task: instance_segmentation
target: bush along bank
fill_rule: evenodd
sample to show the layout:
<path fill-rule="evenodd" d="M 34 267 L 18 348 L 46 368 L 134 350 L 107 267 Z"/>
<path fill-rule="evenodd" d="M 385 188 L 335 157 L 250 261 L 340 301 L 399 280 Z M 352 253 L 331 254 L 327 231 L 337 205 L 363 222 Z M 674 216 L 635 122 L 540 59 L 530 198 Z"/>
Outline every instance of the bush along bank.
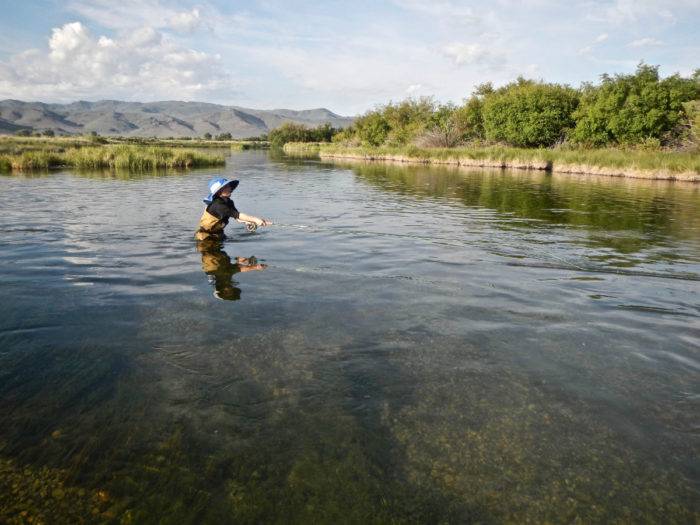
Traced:
<path fill-rule="evenodd" d="M 609 76 L 603 75 L 599 84 L 584 84 L 579 90 L 568 86 L 521 78 L 500 88 L 494 88 L 489 82 L 478 86 L 472 95 L 461 105 L 435 103 L 431 98 L 410 99 L 381 106 L 357 118 L 351 126 L 335 134 L 332 139 L 335 143 L 356 146 L 387 146 L 454 147 L 477 140 L 528 148 L 551 147 L 565 143 L 582 147 L 631 147 L 700 149 L 698 119 L 694 117 L 700 97 L 700 68 L 689 79 L 676 75 L 661 79 L 658 68 L 641 63 L 634 74 Z"/>
<path fill-rule="evenodd" d="M 700 155 L 690 152 L 674 152 L 610 149 L 550 149 L 518 148 L 503 146 L 466 147 L 450 148 L 420 148 L 415 146 L 399 147 L 351 147 L 334 144 L 320 144 L 317 153 L 309 153 L 322 159 L 338 159 L 452 165 L 456 166 L 545 170 L 558 173 L 587 174 L 638 178 L 700 182 Z M 286 149 L 294 149 L 296 145 L 287 145 Z"/>
<path fill-rule="evenodd" d="M 312 130 L 293 126 L 281 131 L 274 141 L 286 144 L 283 149 L 292 156 L 318 155 L 324 158 L 336 158 L 444 164 L 479 167 L 539 169 L 557 172 L 594 174 L 659 179 L 699 181 L 700 173 L 700 68 L 687 79 L 677 74 L 664 78 L 659 75 L 658 67 L 641 63 L 633 74 L 603 75 L 598 84 L 585 83 L 578 90 L 568 86 L 520 78 L 500 88 L 488 83 L 480 85 L 462 105 L 438 104 L 431 98 L 410 99 L 378 107 L 357 118 L 351 126 L 333 133 L 330 146 L 326 135 L 320 138 Z M 300 143 L 321 142 L 318 146 L 305 146 Z"/>

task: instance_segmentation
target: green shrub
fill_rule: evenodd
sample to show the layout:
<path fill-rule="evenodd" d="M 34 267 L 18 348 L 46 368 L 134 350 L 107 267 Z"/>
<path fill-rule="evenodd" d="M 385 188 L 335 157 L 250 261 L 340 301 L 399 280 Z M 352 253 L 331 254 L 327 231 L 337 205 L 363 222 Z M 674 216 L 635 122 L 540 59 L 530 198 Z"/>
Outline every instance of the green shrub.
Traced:
<path fill-rule="evenodd" d="M 550 146 L 564 139 L 567 131 L 574 126 L 573 113 L 579 102 L 578 92 L 568 86 L 541 83 L 520 79 L 485 96 L 483 104 L 483 121 L 485 136 L 488 140 L 502 142 L 515 146 L 528 147 Z"/>
<path fill-rule="evenodd" d="M 366 114 L 355 121 L 354 125 L 355 133 L 360 141 L 365 144 L 373 146 L 378 146 L 384 144 L 391 130 L 391 127 L 384 116 L 381 111 L 374 111 Z"/>
<path fill-rule="evenodd" d="M 386 139 L 386 143 L 393 146 L 399 146 L 413 142 L 416 138 L 426 131 L 438 125 L 440 121 L 444 124 L 452 111 L 451 107 L 447 109 L 436 105 L 432 98 L 422 97 L 417 99 L 408 99 L 401 102 L 384 106 L 383 111 L 383 117 L 386 121 L 390 129 Z"/>
<path fill-rule="evenodd" d="M 466 141 L 485 138 L 485 133 L 483 117 L 483 99 L 476 94 L 467 100 L 464 105 L 455 109 L 453 118 L 457 127 L 461 130 L 462 140 Z"/>
<path fill-rule="evenodd" d="M 688 135 L 687 137 L 690 145 L 700 149 L 700 100 L 694 100 L 684 104 L 684 108 L 688 117 Z"/>
<path fill-rule="evenodd" d="M 275 147 L 283 147 L 285 143 L 296 142 L 330 142 L 332 138 L 339 130 L 334 128 L 328 123 L 322 124 L 314 128 L 310 128 L 302 124 L 288 122 L 283 124 L 279 127 L 270 131 L 268 137 L 271 145 Z"/>
<path fill-rule="evenodd" d="M 647 139 L 657 139 L 664 143 L 670 143 L 677 139 L 687 130 L 688 117 L 683 103 L 696 99 L 700 96 L 700 86 L 696 80 L 683 78 L 676 75 L 660 80 L 657 66 L 640 64 L 634 74 L 610 76 L 604 75 L 599 86 L 588 84 L 583 87 L 580 106 L 574 115 L 577 121 L 576 127 L 571 136 L 573 140 L 583 144 L 598 146 L 612 144 L 640 144 Z"/>

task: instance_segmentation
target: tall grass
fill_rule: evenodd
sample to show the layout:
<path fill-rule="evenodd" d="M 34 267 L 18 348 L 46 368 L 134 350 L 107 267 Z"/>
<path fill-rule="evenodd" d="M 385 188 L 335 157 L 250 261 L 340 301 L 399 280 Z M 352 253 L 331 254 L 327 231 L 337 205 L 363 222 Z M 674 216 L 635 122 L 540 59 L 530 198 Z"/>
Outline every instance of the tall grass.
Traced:
<path fill-rule="evenodd" d="M 320 146 L 320 156 L 357 157 L 372 160 L 400 160 L 410 162 L 463 164 L 468 165 L 470 160 L 505 164 L 503 165 L 530 163 L 538 165 L 542 169 L 565 170 L 573 166 L 590 169 L 593 174 L 596 168 L 609 168 L 632 171 L 637 170 L 652 172 L 693 173 L 700 176 L 700 151 L 659 151 L 629 150 L 609 148 L 593 149 L 535 149 L 498 146 L 443 148 L 420 148 L 415 146 L 395 147 L 349 147 L 333 144 Z"/>
<path fill-rule="evenodd" d="M 11 171 L 12 167 L 12 163 L 8 157 L 4 155 L 0 155 L 0 172 L 6 172 Z"/>
<path fill-rule="evenodd" d="M 14 137 L 0 136 L 0 155 L 18 156 L 25 152 L 35 151 L 54 152 L 62 152 L 71 147 L 75 148 L 90 145 L 87 140 L 79 139 L 71 139 L 60 137 Z"/>
<path fill-rule="evenodd" d="M 321 147 L 319 142 L 290 142 L 284 144 L 283 149 L 284 153 L 290 156 L 314 156 L 319 154 Z"/>
<path fill-rule="evenodd" d="M 218 166 L 225 165 L 225 158 L 220 155 L 212 155 L 190 150 L 161 147 L 148 147 L 128 145 L 104 145 L 69 149 L 57 152 L 48 150 L 28 151 L 15 155 L 0 155 L 0 168 L 6 171 L 11 169 L 18 170 L 48 169 L 64 167 L 71 167 L 79 169 L 101 169 L 105 168 L 138 171 L 143 171 L 167 168 L 188 168 Z"/>

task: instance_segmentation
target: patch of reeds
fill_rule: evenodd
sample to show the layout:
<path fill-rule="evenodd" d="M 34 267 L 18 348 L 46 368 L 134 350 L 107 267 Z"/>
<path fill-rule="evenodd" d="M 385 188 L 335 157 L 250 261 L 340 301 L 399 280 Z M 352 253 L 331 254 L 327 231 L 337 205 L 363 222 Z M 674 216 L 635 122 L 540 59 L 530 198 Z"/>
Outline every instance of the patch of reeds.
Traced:
<path fill-rule="evenodd" d="M 5 155 L 0 155 L 0 172 L 4 172 L 11 171 L 12 168 L 12 164 L 10 158 Z"/>
<path fill-rule="evenodd" d="M 157 169 L 178 168 L 190 168 L 220 166 L 225 164 L 225 158 L 220 155 L 212 155 L 190 150 L 161 147 L 147 147 L 127 145 L 107 145 L 92 147 L 70 148 L 60 152 L 44 150 L 32 151 L 26 151 L 17 155 L 6 155 L 0 156 L 0 169 L 26 170 L 49 169 L 68 167 L 80 169 L 102 169 L 106 168 L 135 171 L 145 171 Z"/>

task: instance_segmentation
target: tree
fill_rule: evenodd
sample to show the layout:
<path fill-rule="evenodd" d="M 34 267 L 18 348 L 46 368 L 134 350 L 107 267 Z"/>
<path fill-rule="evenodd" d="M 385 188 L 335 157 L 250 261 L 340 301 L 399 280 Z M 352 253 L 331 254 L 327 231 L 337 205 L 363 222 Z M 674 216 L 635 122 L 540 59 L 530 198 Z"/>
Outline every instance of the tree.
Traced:
<path fill-rule="evenodd" d="M 502 141 L 514 146 L 527 147 L 551 146 L 564 138 L 568 130 L 574 126 L 573 113 L 578 106 L 579 96 L 576 90 L 564 85 L 542 83 L 519 78 L 514 82 L 484 95 L 483 108 L 483 123 L 486 139 L 496 141 Z"/>
<path fill-rule="evenodd" d="M 658 66 L 650 66 L 640 62 L 635 74 L 610 76 L 606 75 L 602 76 L 600 85 L 585 84 L 582 90 L 581 104 L 575 114 L 577 123 L 571 137 L 577 142 L 594 146 L 600 146 L 610 144 L 637 144 L 650 139 L 656 139 L 662 142 L 670 142 L 679 137 L 688 126 L 688 117 L 684 104 L 698 98 L 700 94 L 700 85 L 695 78 L 685 79 L 676 74 L 664 79 L 659 78 Z"/>
<path fill-rule="evenodd" d="M 46 129 L 45 131 L 44 129 L 43 135 L 47 137 L 54 137 L 55 135 L 55 134 L 54 130 L 50 129 Z"/>
<path fill-rule="evenodd" d="M 269 139 L 272 146 L 277 147 L 281 147 L 288 142 L 307 142 L 308 129 L 305 125 L 287 122 L 269 132 Z"/>
<path fill-rule="evenodd" d="M 216 136 L 216 140 L 221 141 L 232 140 L 232 136 L 231 133 L 226 132 L 228 133 L 223 133 Z"/>
<path fill-rule="evenodd" d="M 485 135 L 483 116 L 483 98 L 479 96 L 477 90 L 474 95 L 467 100 L 465 104 L 455 109 L 455 113 L 453 117 L 457 126 L 461 131 L 463 140 L 483 139 Z"/>
<path fill-rule="evenodd" d="M 391 127 L 382 113 L 378 111 L 373 111 L 364 115 L 355 121 L 354 126 L 357 137 L 364 143 L 371 146 L 380 146 L 385 142 L 391 129 Z"/>
<path fill-rule="evenodd" d="M 285 143 L 292 142 L 330 142 L 339 131 L 328 123 L 322 124 L 314 128 L 310 128 L 302 124 L 288 122 L 275 129 L 271 130 L 268 136 L 271 145 L 278 147 L 282 147 Z"/>

